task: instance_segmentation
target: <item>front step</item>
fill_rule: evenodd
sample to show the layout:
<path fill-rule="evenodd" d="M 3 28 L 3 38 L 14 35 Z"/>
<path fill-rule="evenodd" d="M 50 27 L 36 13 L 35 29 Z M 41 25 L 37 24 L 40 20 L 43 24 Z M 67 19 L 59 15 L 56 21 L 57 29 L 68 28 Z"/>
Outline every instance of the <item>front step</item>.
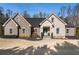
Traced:
<path fill-rule="evenodd" d="M 43 39 L 50 39 L 52 37 L 48 36 L 43 36 Z"/>

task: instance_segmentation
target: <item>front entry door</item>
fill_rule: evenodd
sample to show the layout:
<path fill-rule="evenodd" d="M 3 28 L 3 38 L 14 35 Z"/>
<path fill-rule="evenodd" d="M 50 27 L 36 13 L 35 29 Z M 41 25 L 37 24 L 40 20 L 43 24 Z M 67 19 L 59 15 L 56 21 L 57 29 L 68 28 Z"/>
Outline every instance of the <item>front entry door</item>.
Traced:
<path fill-rule="evenodd" d="M 43 27 L 43 35 L 46 36 L 50 36 L 50 27 Z"/>

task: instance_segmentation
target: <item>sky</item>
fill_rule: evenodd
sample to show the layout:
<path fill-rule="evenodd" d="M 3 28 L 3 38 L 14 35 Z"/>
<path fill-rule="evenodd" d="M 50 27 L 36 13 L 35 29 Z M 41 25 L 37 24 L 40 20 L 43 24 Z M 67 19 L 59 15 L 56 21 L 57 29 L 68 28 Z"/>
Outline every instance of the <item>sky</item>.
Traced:
<path fill-rule="evenodd" d="M 23 13 L 24 10 L 28 10 L 27 11 L 30 15 L 34 15 L 33 14 L 41 12 L 49 14 L 52 13 L 54 13 L 58 15 L 59 11 L 60 11 L 60 7 L 65 6 L 69 6 L 69 4 L 72 8 L 73 7 L 77 4 L 75 3 L 0 3 L 0 7 L 3 7 L 5 11 L 8 9 L 12 10 L 14 13 L 18 13 L 16 12 L 21 13 Z"/>

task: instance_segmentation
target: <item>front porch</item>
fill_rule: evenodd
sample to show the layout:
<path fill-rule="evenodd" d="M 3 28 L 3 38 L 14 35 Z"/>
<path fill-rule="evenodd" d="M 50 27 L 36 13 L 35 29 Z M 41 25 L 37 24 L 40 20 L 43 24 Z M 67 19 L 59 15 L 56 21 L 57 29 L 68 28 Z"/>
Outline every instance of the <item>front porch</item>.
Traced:
<path fill-rule="evenodd" d="M 44 38 L 53 38 L 53 33 L 51 34 L 50 30 L 50 26 L 45 26 L 42 28 L 43 32 L 41 32 L 41 37 Z"/>

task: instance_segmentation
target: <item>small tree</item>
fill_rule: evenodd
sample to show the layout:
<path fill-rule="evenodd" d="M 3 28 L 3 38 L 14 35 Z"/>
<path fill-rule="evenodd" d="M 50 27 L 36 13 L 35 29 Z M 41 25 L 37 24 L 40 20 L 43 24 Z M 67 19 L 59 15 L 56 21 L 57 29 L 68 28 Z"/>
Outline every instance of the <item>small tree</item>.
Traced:
<path fill-rule="evenodd" d="M 79 39 L 79 27 L 77 27 L 76 30 L 76 38 Z"/>
<path fill-rule="evenodd" d="M 0 25 L 0 37 L 3 36 L 3 28 L 1 22 Z"/>

